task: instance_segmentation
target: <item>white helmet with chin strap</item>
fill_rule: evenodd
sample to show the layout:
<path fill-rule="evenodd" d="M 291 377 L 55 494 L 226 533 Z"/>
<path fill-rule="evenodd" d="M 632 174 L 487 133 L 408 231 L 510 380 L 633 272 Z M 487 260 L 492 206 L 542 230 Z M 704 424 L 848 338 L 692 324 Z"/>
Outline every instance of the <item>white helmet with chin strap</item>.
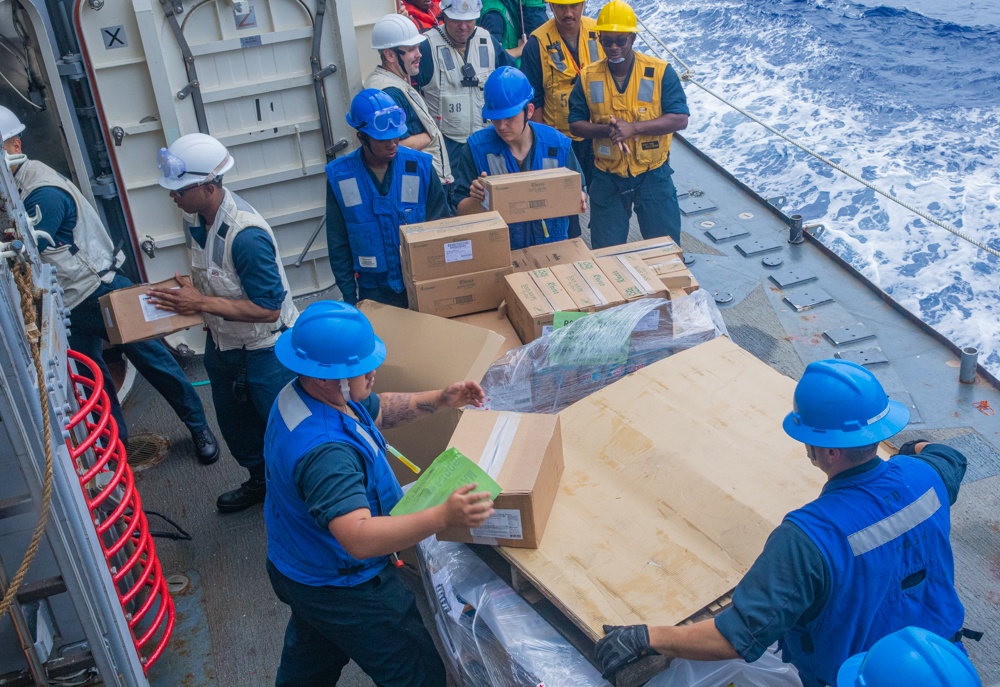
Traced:
<path fill-rule="evenodd" d="M 411 47 L 419 44 L 426 40 L 426 37 L 419 33 L 415 24 L 410 20 L 399 14 L 393 13 L 382 17 L 374 24 L 371 40 L 371 47 L 376 50 Z"/>
<path fill-rule="evenodd" d="M 213 137 L 205 134 L 195 133 L 180 137 L 168 148 L 161 148 L 157 157 L 157 162 L 161 175 L 158 180 L 160 186 L 169 190 L 177 190 L 195 185 L 208 183 L 220 178 L 234 166 L 234 160 L 224 145 Z"/>
<path fill-rule="evenodd" d="M 26 127 L 19 119 L 14 112 L 6 107 L 0 106 L 0 141 L 4 142 L 19 135 L 24 131 Z"/>

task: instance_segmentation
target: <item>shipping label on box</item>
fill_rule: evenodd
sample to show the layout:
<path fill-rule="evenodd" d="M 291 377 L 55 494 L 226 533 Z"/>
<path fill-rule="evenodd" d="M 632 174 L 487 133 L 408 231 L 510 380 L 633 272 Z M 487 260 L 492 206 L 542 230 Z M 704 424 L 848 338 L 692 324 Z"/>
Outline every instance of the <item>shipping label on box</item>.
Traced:
<path fill-rule="evenodd" d="M 617 289 L 594 261 L 578 261 L 574 263 L 578 271 L 600 300 L 601 307 L 611 307 L 622 304 L 626 301 L 619 293 Z"/>
<path fill-rule="evenodd" d="M 582 187 L 581 174 L 565 168 L 550 169 L 489 176 L 481 179 L 487 194 L 482 205 L 489 210 L 499 212 L 501 217 L 508 223 L 533 221 L 575 215 L 579 214 L 581 209 Z"/>
<path fill-rule="evenodd" d="M 528 343 L 542 336 L 543 327 L 552 324 L 552 319 L 555 309 L 528 273 L 513 273 L 505 277 L 506 287 L 507 317 L 523 343 Z"/>
<path fill-rule="evenodd" d="M 529 548 L 538 548 L 554 502 L 564 467 L 561 431 L 558 415 L 529 414 L 472 410 L 464 412 L 449 444 L 475 462 L 501 486 L 502 491 L 494 501 L 495 513 L 477 529 L 450 528 L 436 535 L 439 540 Z"/>
<path fill-rule="evenodd" d="M 512 272 L 512 268 L 508 266 L 491 270 L 432 280 L 414 282 L 406 280 L 407 293 L 410 308 L 419 312 L 446 317 L 451 317 L 489 310 L 495 310 L 503 302 L 506 291 L 506 283 L 504 277 Z"/>
<path fill-rule="evenodd" d="M 562 241 L 536 245 L 517 250 L 512 252 L 512 263 L 515 272 L 519 272 L 565 264 L 581 260 L 590 260 L 594 256 L 581 238 L 575 238 Z"/>
<path fill-rule="evenodd" d="M 510 266 L 511 260 L 509 231 L 506 224 L 497 213 L 490 212 L 400 226 L 400 247 L 404 273 L 411 281 L 416 282 L 474 273 Z"/>
<path fill-rule="evenodd" d="M 132 343 L 160 337 L 195 326 L 204 327 L 204 321 L 201 315 L 183 315 L 158 308 L 148 297 L 147 293 L 150 288 L 165 289 L 181 288 L 177 281 L 172 278 L 153 284 L 141 284 L 113 291 L 100 297 L 99 305 L 109 339 L 112 344 Z"/>

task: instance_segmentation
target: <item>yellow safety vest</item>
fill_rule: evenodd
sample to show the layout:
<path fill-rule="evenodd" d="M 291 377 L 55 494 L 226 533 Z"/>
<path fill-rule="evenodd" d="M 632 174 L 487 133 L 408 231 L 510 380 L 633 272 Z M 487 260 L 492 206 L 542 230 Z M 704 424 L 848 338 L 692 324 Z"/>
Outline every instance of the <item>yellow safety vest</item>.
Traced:
<path fill-rule="evenodd" d="M 633 122 L 653 120 L 662 115 L 661 84 L 667 65 L 665 61 L 636 52 L 632 71 L 625 93 L 619 93 L 605 59 L 582 69 L 580 76 L 593 123 L 608 124 L 612 115 L 623 121 Z M 600 170 L 623 177 L 634 176 L 660 167 L 668 160 L 672 134 L 660 136 L 640 135 L 629 140 L 630 153 L 626 154 L 608 138 L 594 139 L 595 165 Z"/>
<path fill-rule="evenodd" d="M 598 40 L 595 19 L 582 16 L 577 48 L 580 64 L 575 62 L 571 52 L 565 49 L 554 19 L 549 20 L 532 33 L 538 42 L 542 68 L 544 99 L 543 123 L 553 127 L 574 140 L 583 140 L 570 134 L 568 123 L 569 105 L 569 97 L 581 68 L 605 58 L 605 54 Z"/>

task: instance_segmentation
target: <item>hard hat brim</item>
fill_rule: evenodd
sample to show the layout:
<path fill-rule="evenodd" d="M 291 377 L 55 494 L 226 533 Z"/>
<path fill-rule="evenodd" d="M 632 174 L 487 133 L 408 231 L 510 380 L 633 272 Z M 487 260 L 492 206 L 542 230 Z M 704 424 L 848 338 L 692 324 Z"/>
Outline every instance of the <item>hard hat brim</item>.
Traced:
<path fill-rule="evenodd" d="M 464 21 L 477 20 L 481 17 L 481 12 L 456 12 L 450 9 L 443 10 L 443 15 L 450 19 L 458 21 Z"/>
<path fill-rule="evenodd" d="M 427 40 L 426 36 L 422 34 L 418 34 L 417 36 L 400 42 L 389 45 L 384 44 L 379 46 L 372 45 L 372 48 L 376 50 L 385 50 L 400 47 L 412 47 L 420 44 Z"/>
<path fill-rule="evenodd" d="M 275 354 L 279 361 L 288 369 L 298 374 L 319 379 L 347 379 L 364 375 L 378 368 L 385 360 L 387 353 L 385 345 L 379 337 L 375 335 L 375 347 L 372 353 L 355 364 L 351 365 L 326 365 L 307 359 L 292 346 L 292 328 L 282 333 L 274 347 Z"/>
<path fill-rule="evenodd" d="M 886 415 L 871 424 L 852 431 L 817 429 L 800 423 L 798 413 L 792 412 L 785 416 L 782 426 L 788 436 L 804 444 L 824 448 L 852 448 L 875 444 L 896 434 L 908 424 L 910 416 L 909 409 L 902 403 L 889 399 Z"/>
<path fill-rule="evenodd" d="M 6 143 L 5 142 L 11 139 L 15 138 L 19 136 L 25 131 L 26 127 L 22 122 L 12 130 L 4 134 L 2 142 Z"/>
<path fill-rule="evenodd" d="M 567 5 L 580 4 L 584 4 L 584 0 L 546 0 L 550 4 Z"/>
<path fill-rule="evenodd" d="M 598 24 L 595 28 L 596 32 L 615 33 L 628 33 L 633 34 L 638 33 L 638 28 L 634 26 L 630 26 L 617 24 Z"/>
<path fill-rule="evenodd" d="M 179 190 L 186 187 L 196 185 L 201 182 L 201 179 L 193 178 L 170 179 L 161 175 L 157 180 L 159 185 L 165 189 L 172 191 Z"/>
<path fill-rule="evenodd" d="M 409 130 L 405 124 L 403 124 L 398 127 L 384 131 L 378 132 L 371 132 L 361 129 L 361 131 L 365 133 L 373 139 L 381 141 L 405 138 Z"/>
<path fill-rule="evenodd" d="M 837 679 L 837 687 L 856 687 L 856 681 L 860 671 L 860 667 L 867 655 L 867 651 L 850 657 L 843 663 L 838 672 Z"/>
<path fill-rule="evenodd" d="M 490 120 L 505 119 L 513 116 L 523 111 L 526 106 L 530 101 L 526 101 L 518 105 L 506 108 L 493 110 L 485 108 L 482 111 L 482 115 L 484 119 Z"/>

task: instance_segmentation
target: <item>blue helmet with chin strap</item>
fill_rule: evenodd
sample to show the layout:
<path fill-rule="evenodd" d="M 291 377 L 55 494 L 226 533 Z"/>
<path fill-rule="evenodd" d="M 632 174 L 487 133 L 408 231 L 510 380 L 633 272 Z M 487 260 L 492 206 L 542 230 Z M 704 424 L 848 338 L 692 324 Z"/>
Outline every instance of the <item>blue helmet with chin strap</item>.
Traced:
<path fill-rule="evenodd" d="M 353 98 L 349 112 L 346 116 L 347 123 L 353 128 L 367 135 L 376 140 L 390 140 L 404 137 L 408 131 L 406 124 L 406 113 L 389 95 L 379 89 L 364 89 Z"/>
<path fill-rule="evenodd" d="M 783 429 L 792 438 L 808 445 L 826 448 L 849 448 L 866 446 L 877 443 L 896 434 L 905 427 L 909 420 L 909 411 L 905 405 L 889 399 L 878 380 L 869 370 L 855 363 L 836 359 L 810 362 L 796 387 L 794 395 L 794 409 L 784 418 Z"/>
<path fill-rule="evenodd" d="M 840 668 L 837 678 L 837 687 L 982 687 L 982 682 L 968 657 L 953 642 L 918 627 L 906 627 L 879 640 L 866 652 L 851 657 Z"/>
<path fill-rule="evenodd" d="M 514 116 L 520 112 L 534 99 L 535 93 L 533 88 L 525 75 L 514 67 L 504 66 L 492 72 L 484 84 L 484 105 L 482 113 L 483 117 L 488 120 L 503 119 Z"/>
<path fill-rule="evenodd" d="M 306 308 L 298 318 L 292 328 L 281 334 L 274 348 L 278 360 L 287 368 L 299 374 L 320 379 L 347 379 L 367 374 L 380 366 L 386 357 L 386 346 L 376 335 L 367 317 L 356 308 L 340 301 L 319 301 Z"/>

